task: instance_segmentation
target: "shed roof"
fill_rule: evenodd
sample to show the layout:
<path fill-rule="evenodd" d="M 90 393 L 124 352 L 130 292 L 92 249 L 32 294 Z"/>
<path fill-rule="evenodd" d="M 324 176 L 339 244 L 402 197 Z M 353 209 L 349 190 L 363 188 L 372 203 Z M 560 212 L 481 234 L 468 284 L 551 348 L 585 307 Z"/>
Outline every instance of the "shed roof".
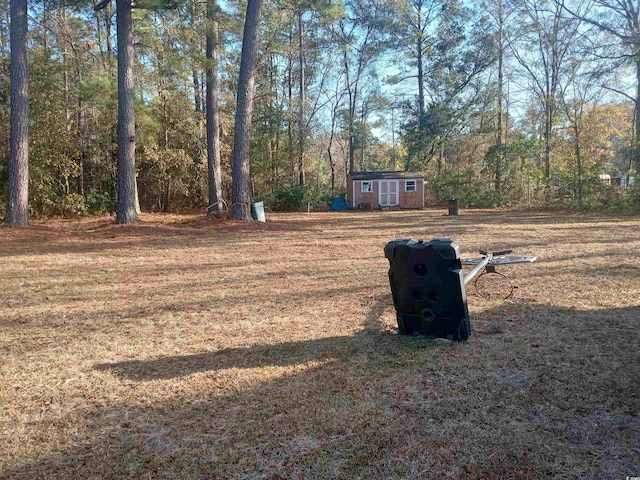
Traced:
<path fill-rule="evenodd" d="M 423 179 L 424 175 L 419 172 L 395 171 L 379 171 L 377 172 L 351 172 L 349 175 L 352 180 L 365 180 L 388 179 L 396 179 L 400 178 L 407 179 Z"/>

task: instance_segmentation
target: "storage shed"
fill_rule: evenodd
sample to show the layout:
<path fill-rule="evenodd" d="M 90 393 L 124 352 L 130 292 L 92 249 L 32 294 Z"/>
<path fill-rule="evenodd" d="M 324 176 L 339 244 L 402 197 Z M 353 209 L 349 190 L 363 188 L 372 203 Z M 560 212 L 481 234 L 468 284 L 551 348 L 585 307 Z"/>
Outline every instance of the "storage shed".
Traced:
<path fill-rule="evenodd" d="M 411 209 L 424 208 L 424 175 L 420 173 L 399 171 L 384 171 L 382 172 L 351 172 L 347 178 L 347 200 L 354 209 L 363 204 L 372 204 L 374 208 L 383 207 L 395 207 Z"/>

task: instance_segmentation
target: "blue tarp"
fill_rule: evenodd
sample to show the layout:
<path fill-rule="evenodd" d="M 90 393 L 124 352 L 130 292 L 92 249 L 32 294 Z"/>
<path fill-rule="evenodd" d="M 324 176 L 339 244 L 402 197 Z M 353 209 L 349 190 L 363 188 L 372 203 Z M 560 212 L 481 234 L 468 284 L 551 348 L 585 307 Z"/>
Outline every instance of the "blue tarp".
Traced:
<path fill-rule="evenodd" d="M 346 211 L 350 209 L 349 204 L 341 197 L 336 197 L 329 208 L 329 211 Z"/>

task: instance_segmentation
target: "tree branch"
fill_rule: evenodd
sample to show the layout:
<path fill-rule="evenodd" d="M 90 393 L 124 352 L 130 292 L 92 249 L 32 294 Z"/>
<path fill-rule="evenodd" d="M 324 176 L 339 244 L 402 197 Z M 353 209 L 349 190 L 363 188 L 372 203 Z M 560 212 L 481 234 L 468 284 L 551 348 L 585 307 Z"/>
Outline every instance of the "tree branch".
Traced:
<path fill-rule="evenodd" d="M 112 0 L 102 0 L 94 7 L 94 11 L 99 11 L 104 9 L 111 1 Z"/>
<path fill-rule="evenodd" d="M 635 98 L 620 90 L 616 89 L 612 87 L 609 87 L 605 85 L 603 85 L 603 88 L 614 92 L 623 96 L 631 101 L 635 104 L 636 104 L 636 100 Z"/>

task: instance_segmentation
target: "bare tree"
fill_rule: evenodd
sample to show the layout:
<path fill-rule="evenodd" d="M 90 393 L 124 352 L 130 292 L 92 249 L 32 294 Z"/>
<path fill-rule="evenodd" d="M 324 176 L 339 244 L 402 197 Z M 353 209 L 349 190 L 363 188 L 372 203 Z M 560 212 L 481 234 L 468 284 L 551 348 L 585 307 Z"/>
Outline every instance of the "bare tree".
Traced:
<path fill-rule="evenodd" d="M 446 2 L 426 0 L 402 0 L 398 5 L 398 17 L 400 28 L 398 34 L 397 42 L 415 62 L 416 71 L 409 74 L 407 78 L 415 79 L 418 87 L 418 103 L 419 125 L 420 131 L 424 130 L 424 121 L 427 91 L 425 92 L 426 77 L 430 73 L 426 64 L 429 56 L 435 57 L 434 48 L 439 40 L 437 25 L 446 11 Z"/>
<path fill-rule="evenodd" d="M 332 30 L 333 35 L 342 52 L 342 65 L 344 73 L 345 88 L 348 107 L 346 114 L 346 126 L 349 146 L 348 155 L 349 172 L 356 171 L 356 153 L 358 141 L 359 114 L 363 97 L 363 93 L 366 89 L 365 80 L 367 75 L 389 44 L 390 24 L 390 5 L 382 0 L 351 0 L 345 4 L 349 15 L 339 20 Z"/>
<path fill-rule="evenodd" d="M 593 112 L 602 99 L 604 89 L 601 83 L 600 73 L 604 70 L 604 59 L 600 59 L 599 63 L 583 62 L 580 57 L 574 56 L 568 64 L 559 89 L 559 99 L 568 123 L 572 136 L 575 165 L 574 196 L 578 208 L 583 208 L 584 194 L 585 160 L 583 152 L 583 128 L 588 122 L 589 112 Z M 585 39 L 591 36 L 585 35 Z"/>
<path fill-rule="evenodd" d="M 527 75 L 530 86 L 534 92 L 543 110 L 543 136 L 544 148 L 543 157 L 545 178 L 550 179 L 552 139 L 558 105 L 557 95 L 563 68 L 578 32 L 580 21 L 568 19 L 561 15 L 563 10 L 562 3 L 550 4 L 543 4 L 535 0 L 524 0 L 520 5 L 520 12 L 526 20 L 517 36 L 507 36 L 507 41 L 516 59 Z"/>
<path fill-rule="evenodd" d="M 633 97 L 619 90 L 612 89 L 634 102 L 634 133 L 632 153 L 635 172 L 640 172 L 640 22 L 640 0 L 592 0 L 585 5 L 578 5 L 579 9 L 567 6 L 564 1 L 557 0 L 562 7 L 574 17 L 596 27 L 607 36 L 617 39 L 619 48 L 617 49 L 608 44 L 596 53 L 596 57 L 606 57 L 613 62 L 612 69 L 624 64 L 631 64 L 635 71 L 635 92 Z"/>
<path fill-rule="evenodd" d="M 505 16 L 503 0 L 497 0 L 497 22 L 498 32 L 497 46 L 498 62 L 497 66 L 498 70 L 497 74 L 498 78 L 497 90 L 497 121 L 496 144 L 501 146 L 504 142 L 505 134 L 503 126 L 504 124 L 503 118 L 504 100 L 504 61 L 505 53 L 504 30 Z M 496 173 L 496 190 L 499 191 L 499 178 L 500 174 L 498 169 Z"/>
<path fill-rule="evenodd" d="M 11 88 L 10 107 L 10 150 L 8 199 L 5 220 L 9 225 L 24 226 L 28 225 L 28 182 L 29 178 L 28 161 L 29 152 L 28 145 L 29 97 L 28 90 L 29 76 L 27 58 L 27 0 L 11 0 L 10 7 L 11 22 L 10 27 L 11 62 L 10 72 Z"/>
<path fill-rule="evenodd" d="M 335 195 L 336 179 L 336 162 L 333 155 L 334 141 L 336 137 L 336 132 L 338 120 L 339 110 L 346 92 L 344 88 L 341 87 L 341 81 L 339 77 L 335 84 L 335 92 L 329 97 L 329 102 L 331 109 L 331 113 L 330 117 L 331 121 L 330 129 L 327 146 L 327 152 L 331 173 L 331 196 Z"/>
<path fill-rule="evenodd" d="M 506 30 L 506 25 L 513 7 L 508 8 L 507 0 L 494 0 L 491 5 L 491 14 L 495 23 L 496 35 L 497 73 L 496 98 L 496 124 L 494 156 L 494 187 L 496 192 L 500 195 L 502 188 L 502 182 L 504 158 L 505 149 L 503 147 L 507 142 L 507 135 L 508 131 L 506 123 L 507 118 L 505 100 L 505 58 L 507 53 Z"/>
<path fill-rule="evenodd" d="M 305 176 L 304 160 L 305 154 L 306 125 L 305 118 L 305 95 L 306 91 L 305 80 L 305 62 L 304 39 L 304 24 L 302 16 L 302 10 L 298 14 L 299 67 L 300 69 L 299 78 L 299 93 L 300 97 L 299 118 L 299 138 L 298 161 L 299 185 L 305 185 L 306 181 Z"/>
<path fill-rule="evenodd" d="M 251 122 L 253 107 L 256 63 L 260 13 L 263 0 L 249 0 L 247 4 L 239 75 L 235 121 L 233 162 L 232 171 L 232 199 L 231 218 L 235 220 L 250 220 L 251 216 L 249 207 L 250 197 L 250 152 Z"/>
<path fill-rule="evenodd" d="M 223 209 L 220 142 L 220 125 L 217 99 L 219 95 L 218 72 L 218 49 L 219 37 L 217 16 L 219 9 L 216 0 L 208 0 L 207 9 L 206 59 L 206 108 L 208 175 L 208 214 L 220 213 Z"/>

